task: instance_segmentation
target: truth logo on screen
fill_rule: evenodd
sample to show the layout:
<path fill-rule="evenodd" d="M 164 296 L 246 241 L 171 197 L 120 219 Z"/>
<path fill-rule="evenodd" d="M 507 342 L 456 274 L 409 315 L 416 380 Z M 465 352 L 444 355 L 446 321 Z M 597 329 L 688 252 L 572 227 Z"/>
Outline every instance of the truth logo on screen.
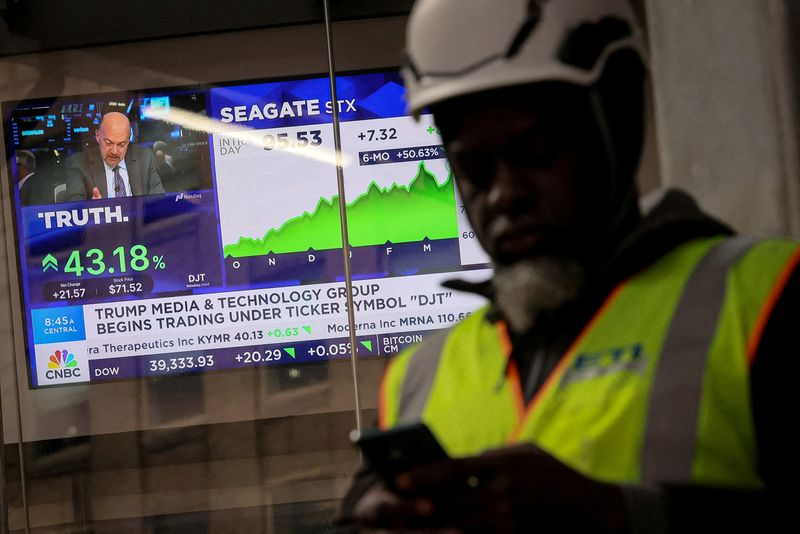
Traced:
<path fill-rule="evenodd" d="M 43 220 L 46 229 L 79 226 L 94 225 L 129 222 L 129 217 L 124 215 L 122 210 L 122 206 L 104 206 L 80 209 L 51 211 L 37 213 L 37 217 Z"/>
<path fill-rule="evenodd" d="M 54 379 L 80 377 L 80 370 L 78 367 L 78 363 L 74 355 L 65 350 L 56 350 L 54 354 L 50 355 L 48 365 L 48 369 L 45 374 L 48 379 Z"/>

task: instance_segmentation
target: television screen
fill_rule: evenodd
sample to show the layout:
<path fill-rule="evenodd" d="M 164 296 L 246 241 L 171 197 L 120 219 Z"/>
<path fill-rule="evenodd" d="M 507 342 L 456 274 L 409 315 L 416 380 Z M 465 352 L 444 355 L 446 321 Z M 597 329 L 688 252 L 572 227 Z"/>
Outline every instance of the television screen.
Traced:
<path fill-rule="evenodd" d="M 2 103 L 18 251 L 19 277 L 31 386 L 37 387 L 347 359 L 354 348 L 360 358 L 384 358 L 465 317 L 484 302 L 481 298 L 441 288 L 443 280 L 459 278 L 477 281 L 489 278 L 489 265 L 464 214 L 440 138 L 429 114 L 416 120 L 406 115 L 402 84 L 396 70 L 338 76 L 336 102 L 332 102 L 327 76 L 203 87 L 180 88 Z M 344 204 L 353 290 L 356 347 L 350 347 L 341 211 Z M 332 109 L 339 109 L 344 198 L 339 195 Z"/>

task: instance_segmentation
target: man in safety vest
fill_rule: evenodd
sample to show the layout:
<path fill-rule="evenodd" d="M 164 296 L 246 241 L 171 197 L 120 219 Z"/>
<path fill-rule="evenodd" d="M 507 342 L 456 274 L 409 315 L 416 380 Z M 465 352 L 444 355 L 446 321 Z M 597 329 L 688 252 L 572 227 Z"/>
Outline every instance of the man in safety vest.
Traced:
<path fill-rule="evenodd" d="M 646 50 L 634 15 L 626 0 L 418 0 L 409 20 L 405 76 L 411 112 L 433 111 L 471 223 L 494 264 L 495 276 L 484 284 L 459 286 L 487 296 L 491 304 L 457 325 L 396 357 L 387 368 L 380 395 L 379 425 L 384 428 L 417 421 L 425 421 L 452 459 L 401 474 L 392 493 L 367 467 L 358 476 L 344 504 L 341 524 L 360 531 L 413 532 L 612 532 L 767 531 L 800 478 L 797 455 L 786 433 L 794 420 L 791 395 L 800 371 L 793 333 L 800 324 L 800 278 L 795 270 L 800 254 L 795 242 L 736 237 L 728 227 L 702 213 L 688 195 L 673 190 L 645 215 L 639 211 L 635 181 L 642 145 Z"/>

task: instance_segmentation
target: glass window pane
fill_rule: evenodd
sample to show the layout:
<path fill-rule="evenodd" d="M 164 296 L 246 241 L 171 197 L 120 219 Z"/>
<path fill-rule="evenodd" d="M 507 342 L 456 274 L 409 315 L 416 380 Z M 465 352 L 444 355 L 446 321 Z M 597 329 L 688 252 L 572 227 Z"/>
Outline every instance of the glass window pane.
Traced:
<path fill-rule="evenodd" d="M 462 209 L 439 133 L 429 113 L 415 119 L 408 115 L 401 72 L 405 17 L 376 20 L 368 32 L 357 31 L 353 22 L 335 26 L 338 99 L 344 103 L 341 115 L 341 134 L 347 201 L 347 218 L 355 296 L 355 318 L 359 359 L 358 371 L 363 422 L 367 426 L 375 425 L 380 378 L 388 358 L 436 331 L 449 327 L 483 304 L 484 298 L 443 288 L 442 281 L 455 278 L 477 281 L 489 279 L 489 259 L 480 247 Z M 383 41 L 395 43 L 394 48 L 373 50 L 378 35 L 389 36 Z"/>
<path fill-rule="evenodd" d="M 160 532 L 319 532 L 329 524 L 359 460 L 347 437 L 355 424 L 355 396 L 345 334 L 328 325 L 347 326 L 340 290 L 344 278 L 324 26 L 317 24 L 42 53 L 0 59 L 1 76 L 17 83 L 1 86 L 4 120 L 3 216 L 12 285 L 0 311 L 8 316 L 16 352 L 3 355 L 3 401 L 10 528 L 22 529 L 27 521 L 33 531 Z"/>

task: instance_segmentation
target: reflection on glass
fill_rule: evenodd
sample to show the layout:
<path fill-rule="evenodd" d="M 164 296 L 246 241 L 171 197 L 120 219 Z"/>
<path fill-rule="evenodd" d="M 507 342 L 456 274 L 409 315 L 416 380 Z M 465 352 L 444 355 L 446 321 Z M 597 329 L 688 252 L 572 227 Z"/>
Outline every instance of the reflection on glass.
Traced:
<path fill-rule="evenodd" d="M 29 390 L 23 391 L 26 412 L 35 410 L 38 419 L 23 422 L 23 461 L 8 476 L 25 477 L 28 508 L 23 510 L 20 491 L 10 493 L 12 528 L 21 528 L 27 518 L 34 531 L 159 532 L 211 532 L 224 529 L 250 532 L 321 531 L 329 524 L 358 457 L 346 437 L 354 425 L 352 377 L 343 340 L 343 261 L 338 213 L 326 219 L 319 236 L 287 223 L 337 193 L 326 79 L 314 78 L 198 89 L 189 88 L 6 103 L 6 133 L 20 261 L 20 289 L 26 338 Z M 79 180 L 101 190 L 100 198 L 70 197 L 69 163 L 91 157 L 94 162 Z M 225 123 L 226 98 L 254 105 L 269 115 L 250 124 Z M 144 159 L 163 184 L 163 192 L 139 187 L 138 163 Z M 277 240 L 266 240 L 269 250 L 236 248 L 249 239 L 257 243 L 273 230 L 282 230 Z M 124 122 L 125 135 L 102 128 L 109 115 Z M 294 91 L 314 89 L 300 115 Z M 272 119 L 270 101 L 281 108 Z"/>
<path fill-rule="evenodd" d="M 462 212 L 441 142 L 429 115 L 416 122 L 406 115 L 400 78 L 395 69 L 338 77 L 338 102 L 331 102 L 328 79 L 320 76 L 204 87 L 191 87 L 3 103 L 18 256 L 28 384 L 22 385 L 24 411 L 36 415 L 23 421 L 23 455 L 8 476 L 26 477 L 29 521 L 34 531 L 155 532 L 321 532 L 327 526 L 359 460 L 347 437 L 355 424 L 352 373 L 347 361 L 354 349 L 365 364 L 366 420 L 371 420 L 378 377 L 388 356 L 465 316 L 482 302 L 441 288 L 441 282 L 456 275 L 472 279 L 486 278 L 488 265 Z M 336 107 L 340 117 L 356 322 L 348 325 L 340 217 L 331 114 Z M 80 177 L 84 195 L 71 195 L 70 169 L 78 159 L 93 158 Z M 25 524 L 20 494 L 11 484 L 12 528 Z M 109 113 L 124 117 L 127 136 L 101 128 Z M 140 166 L 155 173 L 164 189 L 145 188 Z M 356 346 L 351 346 L 350 329 L 355 328 Z"/>
<path fill-rule="evenodd" d="M 344 168 L 347 191 L 347 224 L 352 247 L 351 260 L 355 281 L 355 323 L 360 355 L 359 382 L 363 393 L 364 421 L 373 425 L 379 381 L 386 360 L 370 356 L 389 356 L 462 319 L 483 303 L 482 299 L 443 288 L 441 283 L 454 277 L 478 282 L 489 278 L 489 259 L 479 245 L 464 213 L 439 133 L 430 114 L 424 114 L 416 120 L 407 114 L 403 87 L 398 71 L 386 71 L 337 77 L 340 98 L 358 109 L 358 113 L 342 113 L 341 132 L 342 151 L 353 162 Z"/>

